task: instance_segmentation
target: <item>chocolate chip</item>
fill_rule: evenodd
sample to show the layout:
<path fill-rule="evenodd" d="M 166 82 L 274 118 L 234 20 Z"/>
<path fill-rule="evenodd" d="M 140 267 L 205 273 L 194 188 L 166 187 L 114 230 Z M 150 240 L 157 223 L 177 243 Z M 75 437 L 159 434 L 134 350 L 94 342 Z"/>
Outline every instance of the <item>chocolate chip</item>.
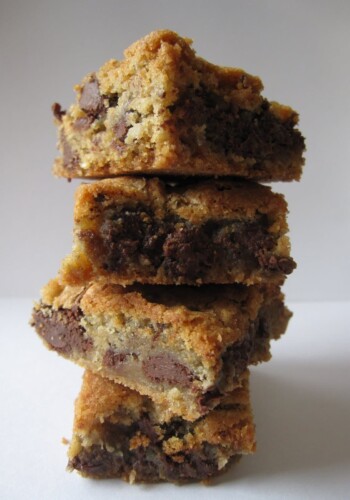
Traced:
<path fill-rule="evenodd" d="M 147 378 L 156 383 L 162 383 L 164 382 L 168 384 L 183 387 L 190 387 L 192 382 L 195 378 L 193 373 L 184 365 L 169 355 L 167 354 L 160 354 L 151 356 L 146 360 L 143 361 L 142 365 L 143 371 Z"/>
<path fill-rule="evenodd" d="M 195 131 L 197 126 L 205 125 L 205 137 L 212 149 L 225 154 L 236 154 L 245 158 L 253 157 L 259 161 L 270 160 L 280 156 L 285 157 L 291 154 L 301 154 L 304 149 L 304 139 L 295 126 L 293 119 L 283 122 L 270 111 L 270 104 L 265 99 L 256 111 L 236 109 L 233 103 L 229 103 L 220 95 L 202 87 L 198 89 L 187 89 L 170 109 L 174 116 L 174 120 L 179 122 L 179 129 L 184 131 L 181 141 L 194 151 L 198 145 L 198 138 Z M 246 84 L 244 75 L 240 83 L 243 88 Z"/>
<path fill-rule="evenodd" d="M 69 463 L 70 467 L 83 473 L 93 477 L 109 477 L 112 471 L 114 475 L 118 477 L 123 471 L 125 467 L 122 455 L 114 454 L 97 445 L 94 445 L 87 449 L 82 449 L 79 454 L 72 459 Z"/>
<path fill-rule="evenodd" d="M 91 349 L 93 345 L 92 339 L 85 336 L 85 329 L 81 326 L 80 321 L 82 317 L 82 312 L 77 306 L 70 309 L 65 309 L 61 308 L 57 310 L 50 310 L 50 314 L 46 315 L 40 310 L 34 310 L 32 318 L 32 324 L 35 328 L 38 334 L 56 351 L 67 354 L 72 351 L 85 352 Z"/>
<path fill-rule="evenodd" d="M 113 129 L 115 134 L 116 138 L 121 141 L 124 141 L 128 131 L 128 128 L 127 123 L 125 117 L 123 117 L 117 122 Z"/>
<path fill-rule="evenodd" d="M 206 271 L 212 264 L 216 256 L 215 250 L 211 241 L 203 227 L 181 227 L 168 235 L 163 246 L 164 260 L 164 267 L 168 275 L 173 277 L 180 276 L 195 280 L 202 277 Z"/>
<path fill-rule="evenodd" d="M 102 112 L 104 111 L 103 97 L 101 95 L 99 89 L 99 85 L 98 81 L 96 77 L 92 77 L 92 79 L 85 84 L 82 89 L 79 101 L 80 108 L 86 112 L 89 115 L 96 117 Z"/>
<path fill-rule="evenodd" d="M 103 265 L 104 269 L 112 271 L 117 269 L 124 265 L 139 254 L 139 250 L 144 238 L 147 227 L 150 221 L 150 219 L 146 211 L 139 207 L 124 207 L 122 210 L 116 211 L 111 210 L 110 217 L 101 225 L 100 234 L 104 244 L 105 257 Z"/>
<path fill-rule="evenodd" d="M 61 122 L 62 120 L 62 115 L 63 117 L 66 113 L 66 111 L 61 109 L 63 108 L 61 106 L 59 103 L 54 103 L 51 108 L 55 118 L 59 121 Z"/>
<path fill-rule="evenodd" d="M 161 480 L 172 481 L 182 481 L 206 479 L 218 472 L 218 466 L 215 457 L 215 447 L 207 443 L 203 444 L 202 449 L 194 448 L 186 454 L 176 456 L 181 459 L 176 461 L 166 455 L 161 448 L 161 444 L 152 444 L 146 447 L 138 447 L 132 450 L 129 449 L 129 440 L 132 436 L 132 427 L 121 429 L 122 425 L 117 427 L 114 440 L 111 435 L 111 449 L 116 448 L 116 451 L 109 451 L 99 445 L 93 445 L 87 448 L 82 448 L 78 455 L 70 460 L 69 467 L 77 470 L 88 476 L 99 478 L 121 477 L 129 475 L 132 470 L 137 482 L 152 482 Z M 125 435 L 129 436 L 124 442 L 120 442 L 120 438 Z"/>
<path fill-rule="evenodd" d="M 77 152 L 73 150 L 66 137 L 63 131 L 61 131 L 61 138 L 60 143 L 62 148 L 63 160 L 64 166 L 68 169 L 75 169 L 76 167 L 79 163 L 79 156 Z"/>
<path fill-rule="evenodd" d="M 94 120 L 94 117 L 90 115 L 87 115 L 87 116 L 76 119 L 73 124 L 74 129 L 80 131 L 87 130 L 90 126 Z"/>

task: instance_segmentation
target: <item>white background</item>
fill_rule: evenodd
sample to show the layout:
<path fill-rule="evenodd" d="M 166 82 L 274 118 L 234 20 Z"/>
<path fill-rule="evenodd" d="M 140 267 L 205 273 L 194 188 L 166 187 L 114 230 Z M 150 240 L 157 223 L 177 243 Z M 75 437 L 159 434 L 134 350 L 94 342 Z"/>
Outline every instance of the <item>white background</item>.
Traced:
<path fill-rule="evenodd" d="M 0 498 L 15 500 L 79 499 L 158 498 L 230 499 L 348 499 L 350 488 L 349 396 L 350 320 L 349 262 L 350 248 L 350 138 L 349 133 L 350 99 L 350 1 L 175 0 L 0 0 L 0 135 L 1 157 L 0 208 L 0 296 L 13 298 L 0 300 L 0 444 Z M 299 267 L 288 280 L 285 289 L 294 317 L 285 337 L 273 345 L 273 360 L 254 369 L 252 375 L 252 399 L 257 427 L 258 449 L 256 456 L 246 458 L 221 479 L 213 489 L 196 485 L 178 488 L 166 485 L 152 487 L 130 486 L 118 481 L 89 481 L 65 472 L 66 450 L 60 443 L 61 436 L 70 437 L 73 414 L 73 401 L 79 389 L 82 370 L 44 349 L 27 323 L 33 298 L 38 298 L 40 287 L 56 274 L 61 260 L 70 250 L 72 240 L 73 194 L 78 183 L 53 178 L 50 171 L 55 154 L 56 134 L 49 106 L 56 100 L 66 107 L 74 100 L 73 85 L 110 58 L 121 58 L 124 48 L 147 33 L 157 28 L 169 28 L 193 39 L 197 54 L 215 63 L 240 67 L 263 78 L 267 98 L 290 105 L 300 112 L 300 127 L 306 138 L 308 148 L 304 175 L 300 183 L 274 185 L 275 190 L 285 193 L 289 203 L 292 249 Z"/>
<path fill-rule="evenodd" d="M 300 183 L 278 184 L 273 188 L 286 194 L 290 209 L 290 224 L 293 255 L 299 268 L 288 280 L 285 290 L 290 301 L 350 299 L 349 277 L 350 233 L 350 140 L 349 127 L 350 105 L 350 1 L 284 1 L 244 0 L 240 1 L 130 0 L 59 0 L 0 0 L 1 97 L 0 120 L 1 161 L 0 205 L 1 229 L 1 265 L 0 296 L 20 296 L 37 297 L 41 286 L 56 274 L 62 258 L 70 251 L 72 238 L 73 193 L 79 181 L 68 182 L 51 177 L 51 168 L 55 155 L 56 131 L 52 123 L 50 106 L 56 100 L 66 107 L 74 100 L 73 87 L 87 73 L 96 69 L 109 58 L 121 58 L 124 48 L 154 29 L 169 28 L 194 39 L 194 47 L 199 55 L 218 64 L 242 67 L 250 73 L 260 75 L 265 85 L 265 96 L 293 107 L 300 113 L 300 127 L 307 140 L 307 160 L 304 175 Z"/>

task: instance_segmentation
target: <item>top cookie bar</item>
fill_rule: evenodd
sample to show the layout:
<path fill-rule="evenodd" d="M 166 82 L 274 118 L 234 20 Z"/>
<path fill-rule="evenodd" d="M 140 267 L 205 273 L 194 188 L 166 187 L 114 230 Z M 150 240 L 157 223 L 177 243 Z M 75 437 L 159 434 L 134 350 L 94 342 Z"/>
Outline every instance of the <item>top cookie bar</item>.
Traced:
<path fill-rule="evenodd" d="M 269 101 L 261 96 L 262 81 L 240 69 L 216 66 L 196 56 L 190 40 L 182 38 L 172 31 L 154 31 L 128 48 L 123 61 L 109 60 L 96 73 L 88 74 L 76 88 L 77 102 L 64 112 L 59 104 L 52 105 L 59 133 L 59 146 L 62 156 L 55 161 L 54 175 L 70 178 L 103 178 L 121 174 L 210 175 L 233 175 L 261 181 L 290 181 L 300 179 L 303 163 L 304 139 L 296 126 L 299 117 L 291 108 Z"/>

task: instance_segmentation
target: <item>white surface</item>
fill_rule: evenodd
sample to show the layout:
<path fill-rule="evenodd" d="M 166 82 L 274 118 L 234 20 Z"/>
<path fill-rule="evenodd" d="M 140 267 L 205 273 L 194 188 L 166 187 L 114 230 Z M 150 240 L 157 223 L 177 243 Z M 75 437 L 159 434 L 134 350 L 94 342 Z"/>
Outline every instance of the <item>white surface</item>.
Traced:
<path fill-rule="evenodd" d="M 268 0 L 131 0 L 29 0 L 0 0 L 0 94 L 2 98 L 0 128 L 1 156 L 0 221 L 3 238 L 0 246 L 1 262 L 5 262 L 0 281 L 0 296 L 37 296 L 39 288 L 56 274 L 61 259 L 70 251 L 73 213 L 73 193 L 77 184 L 54 179 L 50 172 L 55 154 L 56 133 L 50 110 L 51 102 L 58 101 L 66 108 L 74 99 L 73 87 L 87 73 L 96 69 L 110 58 L 121 58 L 123 50 L 131 43 L 154 29 L 169 28 L 192 38 L 198 54 L 217 64 L 242 67 L 247 71 L 262 77 L 267 97 L 292 106 L 300 112 L 300 127 L 307 140 L 307 162 L 302 183 L 275 186 L 276 190 L 286 193 L 290 208 L 290 222 L 293 252 L 299 268 L 287 282 L 286 289 L 291 300 L 350 300 L 350 265 L 350 205 L 349 201 L 350 181 L 349 100 L 350 77 L 349 51 L 350 43 L 350 2 L 346 0 L 296 0 L 292 1 Z"/>
<path fill-rule="evenodd" d="M 66 448 L 59 442 L 63 436 L 70 437 L 73 413 L 73 402 L 78 392 L 82 370 L 43 348 L 41 342 L 27 324 L 31 308 L 31 300 L 0 300 L 1 329 L 0 342 L 0 400 L 1 404 L 0 449 L 0 498 L 8 500 L 61 500 L 71 498 L 76 500 L 113 499 L 126 495 L 128 499 L 158 500 L 188 498 L 189 494 L 193 500 L 220 499 L 348 499 L 350 488 L 350 435 L 349 431 L 350 413 L 349 374 L 350 344 L 349 328 L 350 316 L 350 303 L 324 303 L 290 304 L 295 314 L 286 336 L 273 345 L 273 361 L 253 369 L 251 379 L 253 406 L 257 428 L 258 450 L 255 456 L 245 458 L 234 468 L 218 480 L 214 487 L 195 485 L 178 487 L 166 484 L 150 486 L 132 486 L 116 480 L 98 481 L 86 480 L 77 475 L 65 472 Z"/>

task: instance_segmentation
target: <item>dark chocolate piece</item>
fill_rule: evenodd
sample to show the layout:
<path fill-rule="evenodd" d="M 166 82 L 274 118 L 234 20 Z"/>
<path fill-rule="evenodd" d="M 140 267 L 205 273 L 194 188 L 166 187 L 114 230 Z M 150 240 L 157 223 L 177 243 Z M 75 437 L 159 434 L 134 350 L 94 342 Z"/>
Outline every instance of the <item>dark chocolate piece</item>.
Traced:
<path fill-rule="evenodd" d="M 79 104 L 82 110 L 84 110 L 87 114 L 97 117 L 104 109 L 103 99 L 100 93 L 99 89 L 99 85 L 95 76 L 91 80 L 84 84 L 79 101 Z"/>
<path fill-rule="evenodd" d="M 196 130 L 205 125 L 205 133 L 206 139 L 211 145 L 213 149 L 225 154 L 234 153 L 245 158 L 253 158 L 264 161 L 282 157 L 286 160 L 292 151 L 301 156 L 305 147 L 305 141 L 299 130 L 295 129 L 295 122 L 292 118 L 285 122 L 281 122 L 270 110 L 270 103 L 265 99 L 257 111 L 250 111 L 246 109 L 236 109 L 234 103 L 230 103 L 219 94 L 204 89 L 189 89 L 183 94 L 172 108 L 173 117 L 178 123 L 177 128 L 185 132 L 181 137 L 181 141 L 193 149 L 197 143 Z"/>
<path fill-rule="evenodd" d="M 277 241 L 268 231 L 267 223 L 262 222 L 218 221 L 212 220 L 198 226 L 192 226 L 186 221 L 176 218 L 169 219 L 165 221 L 158 220 L 144 207 L 109 210 L 99 232 L 83 231 L 79 232 L 79 238 L 85 241 L 91 252 L 101 263 L 102 268 L 111 272 L 115 271 L 135 260 L 139 261 L 140 255 L 146 255 L 153 267 L 162 266 L 169 277 L 186 277 L 189 281 L 202 276 L 218 260 L 225 262 L 229 265 L 239 262 L 244 262 L 248 265 L 270 271 L 275 271 L 290 274 L 297 266 L 291 257 L 277 257 L 272 253 Z"/>
<path fill-rule="evenodd" d="M 143 360 L 143 371 L 147 378 L 156 383 L 167 383 L 173 386 L 190 387 L 194 379 L 194 375 L 187 367 L 180 363 L 169 354 L 159 354 L 150 356 L 147 360 Z"/>
<path fill-rule="evenodd" d="M 71 309 L 48 310 L 49 314 L 45 315 L 42 310 L 34 310 L 32 318 L 32 324 L 41 337 L 48 343 L 50 347 L 60 353 L 68 354 L 74 350 L 81 352 L 85 352 L 89 350 L 93 347 L 93 343 L 92 339 L 86 337 L 84 328 L 79 324 L 82 317 L 82 313 L 78 307 L 74 307 Z"/>
<path fill-rule="evenodd" d="M 207 444 L 208 454 L 195 450 L 191 453 L 181 456 L 178 462 L 166 458 L 159 447 L 155 446 L 149 446 L 145 449 L 141 447 L 131 451 L 124 449 L 123 455 L 119 455 L 97 445 L 93 445 L 91 448 L 83 450 L 69 462 L 69 467 L 78 471 L 87 476 L 96 478 L 119 477 L 128 474 L 131 470 L 135 471 L 138 482 L 153 482 L 161 480 L 168 481 L 198 481 L 214 475 L 218 473 L 218 467 L 214 460 L 210 458 L 210 452 L 211 446 Z M 235 461 L 240 457 L 235 456 Z"/>

